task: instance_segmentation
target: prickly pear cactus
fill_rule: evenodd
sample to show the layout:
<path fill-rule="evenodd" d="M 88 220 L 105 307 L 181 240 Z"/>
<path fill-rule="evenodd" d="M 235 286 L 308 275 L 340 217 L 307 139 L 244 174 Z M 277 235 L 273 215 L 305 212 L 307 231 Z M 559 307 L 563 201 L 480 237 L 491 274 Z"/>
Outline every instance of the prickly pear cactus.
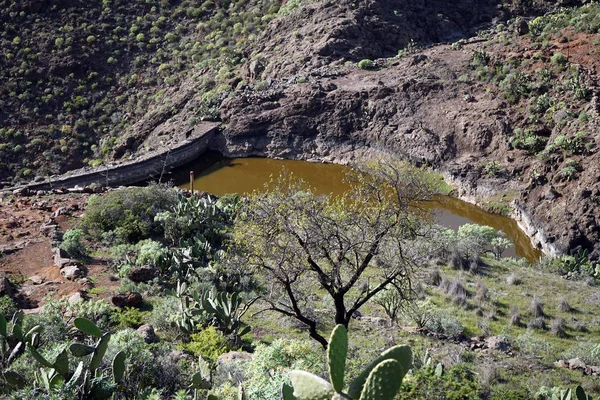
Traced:
<path fill-rule="evenodd" d="M 293 396 L 300 400 L 326 400 L 330 398 L 334 395 L 334 391 L 332 385 L 328 382 L 321 378 L 308 372 L 295 370 L 290 372 L 290 376 L 294 390 Z"/>
<path fill-rule="evenodd" d="M 397 345 L 385 351 L 376 359 L 372 362 L 367 367 L 351 384 L 348 393 L 349 397 L 356 400 L 360 399 L 361 394 L 365 383 L 369 375 L 374 368 L 382 362 L 386 360 L 396 360 L 401 365 L 401 371 L 396 379 L 401 382 L 404 377 L 412 365 L 412 353 L 410 347 Z"/>
<path fill-rule="evenodd" d="M 398 391 L 403 379 L 399 378 L 402 374 L 402 367 L 400 363 L 392 358 L 381 362 L 370 372 L 364 385 L 360 398 L 360 400 L 382 400 L 387 399 L 392 400 Z"/>
<path fill-rule="evenodd" d="M 327 352 L 327 357 L 331 384 L 336 392 L 340 392 L 343 390 L 346 361 L 348 346 L 348 337 L 346 328 L 342 325 L 337 325 L 334 329 L 331 334 Z"/>
<path fill-rule="evenodd" d="M 347 329 L 342 325 L 337 325 L 332 332 L 327 351 L 328 364 L 331 383 L 313 374 L 303 371 L 291 371 L 290 376 L 293 388 L 284 384 L 281 390 L 282 400 L 340 400 L 344 399 L 365 400 L 384 400 L 393 399 L 397 393 L 404 377 L 412 365 L 412 354 L 409 346 L 395 346 L 385 351 L 366 368 L 352 383 L 347 394 L 342 392 L 344 384 L 344 375 L 348 346 Z"/>

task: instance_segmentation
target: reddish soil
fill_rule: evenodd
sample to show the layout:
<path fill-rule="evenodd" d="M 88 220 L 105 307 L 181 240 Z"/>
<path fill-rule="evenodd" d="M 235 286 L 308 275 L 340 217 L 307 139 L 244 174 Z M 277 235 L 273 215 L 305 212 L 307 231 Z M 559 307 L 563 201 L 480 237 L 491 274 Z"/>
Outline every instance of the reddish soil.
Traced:
<path fill-rule="evenodd" d="M 30 309 L 42 306 L 48 296 L 62 297 L 69 296 L 84 289 L 89 289 L 91 285 L 84 280 L 72 281 L 65 279 L 54 265 L 50 239 L 40 231 L 40 227 L 59 209 L 67 214 L 58 215 L 55 219 L 62 232 L 74 226 L 77 218 L 84 207 L 86 195 L 53 195 L 44 197 L 17 198 L 8 196 L 0 200 L 0 273 L 6 273 L 10 280 L 18 286 L 17 304 L 22 308 Z M 101 259 L 90 259 L 86 264 L 87 275 L 97 287 L 106 288 L 98 291 L 105 297 L 110 295 L 110 288 L 118 284 L 110 280 L 109 263 Z"/>

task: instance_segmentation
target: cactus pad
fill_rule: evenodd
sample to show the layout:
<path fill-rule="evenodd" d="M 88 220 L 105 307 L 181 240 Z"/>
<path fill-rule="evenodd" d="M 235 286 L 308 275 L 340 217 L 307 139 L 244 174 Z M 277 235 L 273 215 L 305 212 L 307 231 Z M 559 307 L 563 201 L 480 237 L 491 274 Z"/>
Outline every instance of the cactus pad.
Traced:
<path fill-rule="evenodd" d="M 342 325 L 337 325 L 334 329 L 331 334 L 327 351 L 327 358 L 330 377 L 331 382 L 335 391 L 340 393 L 343 389 L 344 381 L 344 376 L 346 361 L 348 346 L 348 337 L 346 328 Z"/>
<path fill-rule="evenodd" d="M 360 398 L 365 383 L 372 370 L 383 361 L 388 360 L 395 360 L 401 365 L 401 370 L 397 379 L 401 382 L 403 378 L 410 368 L 412 364 L 412 353 L 409 346 L 403 346 L 397 345 L 385 351 L 376 359 L 372 362 L 367 367 L 351 384 L 348 393 L 349 397 L 356 400 Z"/>
<path fill-rule="evenodd" d="M 310 373 L 303 371 L 294 370 L 290 372 L 290 376 L 294 390 L 293 396 L 300 400 L 325 400 L 332 397 L 334 390 L 330 383 L 319 377 Z"/>
<path fill-rule="evenodd" d="M 383 361 L 373 368 L 368 377 L 364 385 L 360 398 L 360 400 L 392 400 L 400 388 L 402 381 L 402 374 L 403 370 L 401 364 L 397 361 L 393 359 L 388 359 Z"/>

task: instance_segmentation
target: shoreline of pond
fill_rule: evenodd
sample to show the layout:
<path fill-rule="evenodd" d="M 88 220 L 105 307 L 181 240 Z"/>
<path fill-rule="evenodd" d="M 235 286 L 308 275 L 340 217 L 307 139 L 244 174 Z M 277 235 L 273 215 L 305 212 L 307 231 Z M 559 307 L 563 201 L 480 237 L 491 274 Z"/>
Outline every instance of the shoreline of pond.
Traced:
<path fill-rule="evenodd" d="M 194 189 L 220 195 L 227 193 L 237 193 L 246 194 L 261 187 L 268 179 L 270 175 L 278 174 L 284 166 L 290 172 L 301 177 L 316 189 L 316 194 L 327 194 L 345 191 L 342 181 L 347 165 L 328 163 L 319 163 L 296 160 L 277 159 L 258 157 L 227 158 L 216 152 L 210 152 L 200 159 L 182 166 L 172 172 L 168 178 L 181 188 L 189 188 L 189 172 L 194 170 L 196 182 Z M 442 225 L 454 229 L 465 223 L 475 223 L 492 226 L 495 230 L 503 230 L 515 245 L 514 253 L 510 254 L 524 257 L 531 262 L 538 261 L 544 252 L 536 248 L 531 240 L 514 219 L 485 211 L 477 205 L 452 196 L 437 197 L 433 208 L 441 211 Z"/>

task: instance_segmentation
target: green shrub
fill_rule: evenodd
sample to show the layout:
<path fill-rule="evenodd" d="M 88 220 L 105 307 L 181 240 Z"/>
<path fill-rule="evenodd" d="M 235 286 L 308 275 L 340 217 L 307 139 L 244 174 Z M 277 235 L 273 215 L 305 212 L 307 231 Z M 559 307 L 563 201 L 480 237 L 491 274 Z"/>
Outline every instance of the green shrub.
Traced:
<path fill-rule="evenodd" d="M 166 262 L 166 258 L 168 254 L 168 249 L 158 242 L 148 239 L 138 243 L 139 251 L 136 260 L 136 265 L 144 265 L 161 266 Z"/>
<path fill-rule="evenodd" d="M 0 296 L 0 315 L 4 316 L 9 321 L 12 316 L 18 309 L 15 302 L 11 297 L 7 295 L 2 295 L 4 296 Z"/>
<path fill-rule="evenodd" d="M 117 353 L 121 351 L 125 352 L 127 356 L 127 372 L 122 383 L 124 391 L 125 398 L 138 398 L 138 394 L 145 389 L 152 387 L 159 387 L 166 392 L 172 392 L 177 384 L 178 380 L 171 377 L 165 381 L 165 374 L 181 374 L 177 366 L 164 359 L 165 354 L 169 351 L 167 346 L 159 344 L 147 345 L 140 334 L 134 330 L 130 329 L 124 329 L 116 332 L 112 335 L 105 358 L 107 360 L 112 360 Z"/>
<path fill-rule="evenodd" d="M 123 243 L 134 243 L 149 236 L 162 233 L 161 225 L 153 220 L 158 213 L 169 209 L 177 203 L 177 193 L 174 189 L 161 185 L 151 185 L 147 187 L 131 187 L 110 192 L 103 195 L 91 196 L 88 200 L 88 208 L 81 222 L 81 229 L 90 237 L 103 237 L 110 242 Z"/>
<path fill-rule="evenodd" d="M 511 143 L 512 147 L 518 149 L 526 150 L 531 154 L 537 153 L 543 150 L 546 144 L 546 139 L 543 138 L 537 135 L 535 131 L 531 129 L 524 130 L 520 128 L 516 128 L 514 131 L 514 137 Z"/>
<path fill-rule="evenodd" d="M 566 56 L 559 52 L 560 53 L 555 53 L 551 58 L 551 63 L 557 67 L 559 71 L 565 70 L 564 69 L 566 65 L 567 61 L 567 60 Z"/>
<path fill-rule="evenodd" d="M 279 398 L 279 391 L 283 383 L 290 383 L 288 375 L 289 370 L 297 369 L 323 376 L 324 354 L 320 346 L 315 346 L 313 342 L 285 339 L 277 339 L 270 345 L 258 344 L 253 357 L 246 366 L 246 374 L 248 378 L 245 383 L 246 392 L 249 398 L 256 400 L 269 400 Z"/>
<path fill-rule="evenodd" d="M 372 68 L 374 64 L 372 60 L 368 59 L 364 59 L 358 62 L 358 68 L 363 69 L 370 69 Z"/>
<path fill-rule="evenodd" d="M 151 313 L 147 311 L 142 311 L 136 308 L 132 307 L 126 307 L 125 309 L 119 310 L 112 314 L 112 321 L 120 328 L 137 328 L 145 323 Z"/>
<path fill-rule="evenodd" d="M 110 326 L 112 319 L 112 315 L 115 308 L 104 300 L 91 301 L 84 301 L 72 304 L 69 303 L 65 298 L 57 303 L 62 306 L 65 311 L 69 311 L 73 316 L 78 317 L 87 318 L 104 330 Z"/>
<path fill-rule="evenodd" d="M 201 356 L 205 359 L 211 362 L 215 362 L 218 356 L 229 351 L 230 349 L 228 341 L 216 328 L 211 326 L 197 333 L 191 335 L 191 342 L 183 345 L 184 349 L 191 352 L 196 356 Z"/>
<path fill-rule="evenodd" d="M 399 395 L 399 399 L 406 400 L 413 399 L 466 400 L 471 399 L 475 400 L 480 399 L 479 392 L 479 385 L 476 376 L 467 365 L 461 363 L 452 366 L 440 376 L 436 375 L 434 366 L 428 366 L 418 370 L 411 376 L 409 376 L 403 381 Z"/>
<path fill-rule="evenodd" d="M 167 335 L 171 335 L 176 336 L 180 332 L 178 328 L 172 325 L 179 311 L 180 305 L 178 299 L 174 296 L 163 296 L 165 297 L 160 297 L 153 301 L 151 314 L 149 318 L 149 323 L 159 332 L 161 332 Z"/>
<path fill-rule="evenodd" d="M 76 257 L 76 258 L 84 256 L 86 253 L 86 248 L 81 242 L 83 235 L 83 231 L 79 229 L 70 229 L 64 233 L 62 242 L 60 248 L 66 252 L 70 257 Z"/>

